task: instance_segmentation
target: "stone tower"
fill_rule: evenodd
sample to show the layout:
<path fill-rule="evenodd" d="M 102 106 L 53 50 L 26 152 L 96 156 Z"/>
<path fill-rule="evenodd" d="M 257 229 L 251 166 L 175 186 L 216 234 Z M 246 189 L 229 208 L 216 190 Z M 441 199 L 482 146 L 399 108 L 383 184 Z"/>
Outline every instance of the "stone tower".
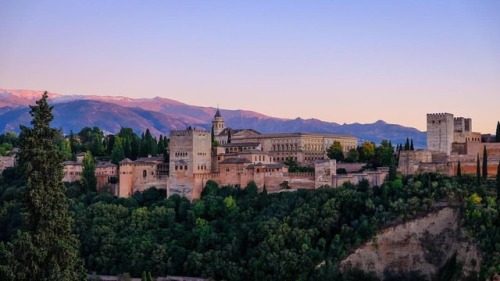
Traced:
<path fill-rule="evenodd" d="M 219 135 L 226 127 L 225 126 L 224 121 L 219 110 L 218 108 L 212 122 L 214 133 L 215 136 Z"/>
<path fill-rule="evenodd" d="M 450 156 L 454 134 L 454 118 L 453 114 L 447 113 L 436 113 L 434 114 L 427 114 L 427 149 L 432 151 L 443 152 Z"/>
<path fill-rule="evenodd" d="M 167 196 L 178 194 L 191 200 L 200 197 L 202 187 L 196 179 L 211 174 L 211 132 L 190 127 L 185 130 L 171 130 L 169 146 L 170 151 L 169 172 L 170 173 L 168 183 Z"/>

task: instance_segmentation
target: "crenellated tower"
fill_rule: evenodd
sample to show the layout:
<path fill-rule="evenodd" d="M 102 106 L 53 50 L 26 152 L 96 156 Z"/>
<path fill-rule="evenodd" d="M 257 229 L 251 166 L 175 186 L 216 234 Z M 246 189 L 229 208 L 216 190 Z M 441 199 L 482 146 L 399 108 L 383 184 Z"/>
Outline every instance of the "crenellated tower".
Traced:
<path fill-rule="evenodd" d="M 436 113 L 432 114 L 427 114 L 427 150 L 442 152 L 450 155 L 452 149 L 452 145 L 454 137 L 454 128 L 455 122 L 453 114 L 447 113 Z"/>
<path fill-rule="evenodd" d="M 210 132 L 203 130 L 190 127 L 185 130 L 171 130 L 170 135 L 169 149 L 170 154 L 169 167 L 169 177 L 167 195 L 170 196 L 174 194 L 178 194 L 191 200 L 200 197 L 202 187 L 195 182 L 195 176 L 200 175 L 207 175 L 211 173 L 211 139 Z"/>

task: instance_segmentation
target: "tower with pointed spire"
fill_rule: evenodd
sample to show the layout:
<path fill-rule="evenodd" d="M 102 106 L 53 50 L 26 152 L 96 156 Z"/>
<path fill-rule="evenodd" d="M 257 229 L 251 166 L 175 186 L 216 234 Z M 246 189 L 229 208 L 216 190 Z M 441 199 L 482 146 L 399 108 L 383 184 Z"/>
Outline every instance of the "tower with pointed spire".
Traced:
<path fill-rule="evenodd" d="M 226 127 L 224 123 L 224 121 L 220 112 L 219 108 L 217 108 L 217 110 L 214 116 L 214 118 L 212 122 L 212 126 L 214 133 L 215 136 L 219 135 Z"/>

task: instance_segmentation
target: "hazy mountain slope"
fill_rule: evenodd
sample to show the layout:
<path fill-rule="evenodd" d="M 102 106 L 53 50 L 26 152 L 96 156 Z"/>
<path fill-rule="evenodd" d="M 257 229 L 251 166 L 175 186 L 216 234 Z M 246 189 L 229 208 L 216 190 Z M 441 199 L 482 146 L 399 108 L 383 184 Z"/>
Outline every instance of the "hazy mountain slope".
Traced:
<path fill-rule="evenodd" d="M 86 126 L 98 126 L 108 132 L 116 132 L 123 126 L 132 128 L 137 132 L 143 131 L 148 127 L 154 135 L 167 134 L 172 129 L 182 129 L 188 126 L 195 126 L 209 129 L 216 108 L 189 105 L 170 99 L 157 97 L 150 99 L 145 98 L 135 99 L 124 97 L 91 96 L 79 95 L 61 95 L 49 92 L 50 101 L 55 107 L 54 112 L 55 118 L 53 126 L 63 128 L 66 133 L 70 130 L 77 131 Z M 416 129 L 380 121 L 370 124 L 361 124 L 357 123 L 340 125 L 334 122 L 327 122 L 315 119 L 287 119 L 271 117 L 255 112 L 243 110 L 220 110 L 227 125 L 233 128 L 250 128 L 264 133 L 281 132 L 302 132 L 344 134 L 379 143 L 384 139 L 392 140 L 393 144 L 404 143 L 407 137 L 413 138 L 415 147 L 423 149 L 426 145 L 426 135 Z M 42 91 L 17 90 L 10 90 L 0 89 L 0 131 L 10 130 L 19 131 L 19 124 L 29 124 L 28 106 L 41 97 Z"/>

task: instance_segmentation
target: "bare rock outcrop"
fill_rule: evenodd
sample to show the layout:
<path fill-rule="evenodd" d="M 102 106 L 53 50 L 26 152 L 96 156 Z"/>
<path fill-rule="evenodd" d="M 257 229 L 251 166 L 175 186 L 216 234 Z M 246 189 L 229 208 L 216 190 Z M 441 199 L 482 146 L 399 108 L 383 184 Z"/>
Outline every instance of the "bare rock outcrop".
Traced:
<path fill-rule="evenodd" d="M 382 280 L 386 271 L 407 273 L 412 272 L 417 272 L 422 275 L 428 280 L 432 280 L 443 266 L 456 254 L 456 262 L 462 264 L 462 270 L 464 277 L 473 271 L 478 272 L 480 267 L 480 255 L 474 243 L 468 238 L 464 229 L 459 226 L 460 214 L 460 209 L 444 208 L 423 218 L 416 219 L 397 226 L 385 229 L 372 240 L 359 248 L 341 263 L 341 268 L 352 267 L 357 267 L 365 271 L 374 273 Z"/>

